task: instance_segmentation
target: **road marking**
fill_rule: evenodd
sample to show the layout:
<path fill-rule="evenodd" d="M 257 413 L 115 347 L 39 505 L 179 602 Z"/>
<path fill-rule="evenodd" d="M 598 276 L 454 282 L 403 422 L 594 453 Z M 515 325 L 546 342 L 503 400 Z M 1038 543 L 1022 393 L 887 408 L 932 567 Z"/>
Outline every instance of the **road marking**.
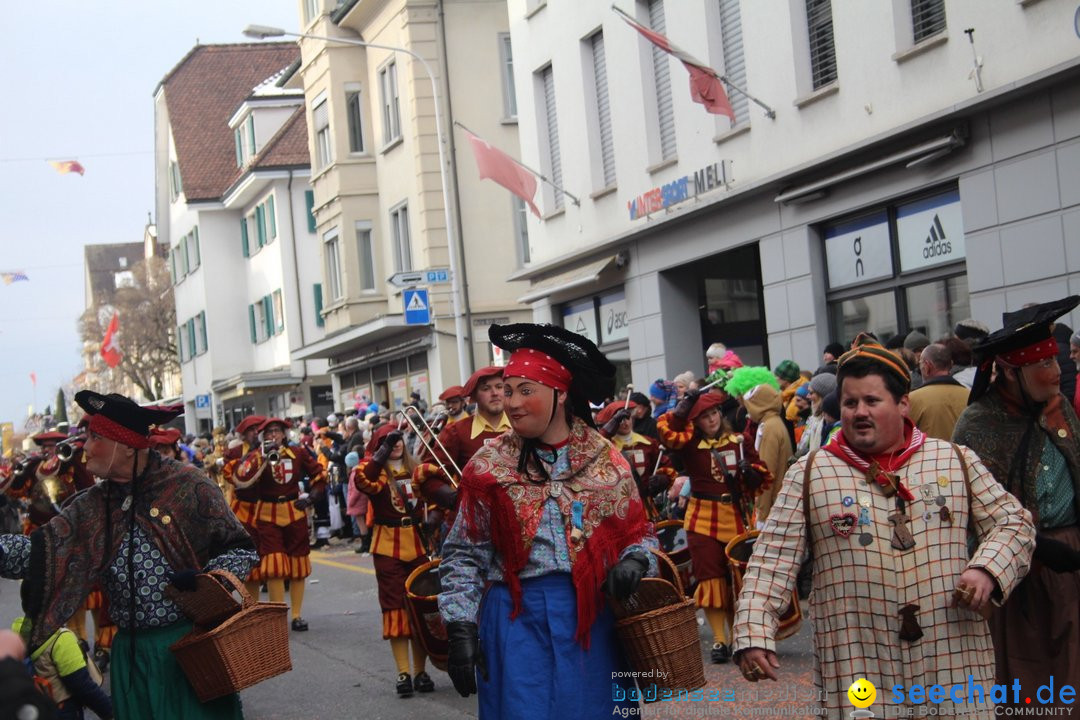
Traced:
<path fill-rule="evenodd" d="M 323 565 L 370 575 L 375 575 L 375 570 L 351 565 L 335 561 L 318 558 L 313 555 L 310 557 L 312 564 Z"/>

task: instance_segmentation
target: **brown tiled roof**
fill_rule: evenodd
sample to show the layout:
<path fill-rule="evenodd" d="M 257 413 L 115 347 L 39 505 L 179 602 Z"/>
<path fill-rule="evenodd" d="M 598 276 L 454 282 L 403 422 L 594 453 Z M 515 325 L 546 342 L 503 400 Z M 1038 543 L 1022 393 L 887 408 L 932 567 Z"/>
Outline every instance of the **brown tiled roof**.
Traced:
<path fill-rule="evenodd" d="M 256 86 L 295 61 L 299 56 L 298 45 L 290 42 L 196 46 L 162 81 L 171 128 L 178 158 L 183 189 L 188 201 L 219 199 L 237 173 L 233 131 L 228 126 L 228 120 Z"/>

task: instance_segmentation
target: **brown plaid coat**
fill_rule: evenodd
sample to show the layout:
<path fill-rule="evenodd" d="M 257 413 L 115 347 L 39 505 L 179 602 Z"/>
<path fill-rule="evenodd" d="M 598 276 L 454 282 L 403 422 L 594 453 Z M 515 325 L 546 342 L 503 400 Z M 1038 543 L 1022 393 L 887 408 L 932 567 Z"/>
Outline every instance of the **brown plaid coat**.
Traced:
<path fill-rule="evenodd" d="M 814 591 L 810 603 L 815 645 L 815 680 L 830 718 L 842 718 L 851 710 L 846 689 L 862 676 L 877 686 L 877 700 L 871 708 L 879 717 L 889 717 L 893 685 L 935 685 L 967 684 L 969 674 L 988 691 L 994 682 L 994 655 L 986 621 L 973 611 L 947 608 L 960 574 L 968 567 L 982 568 L 994 577 L 1005 598 L 1028 571 L 1035 537 L 1030 514 L 999 484 L 970 450 L 963 448 L 971 491 L 952 445 L 929 438 L 898 473 L 917 498 L 906 509 L 916 546 L 905 552 L 891 548 L 892 528 L 887 518 L 895 509 L 895 498 L 889 498 L 860 471 L 823 450 L 815 454 L 810 475 L 808 524 L 803 504 L 804 457 L 789 469 L 746 571 L 735 619 L 734 650 L 756 647 L 775 650 L 774 636 L 780 612 L 787 608 L 799 568 L 812 546 Z M 917 641 L 900 640 L 901 606 L 918 605 L 916 618 L 924 635 Z M 962 707 L 969 718 L 994 717 L 988 701 L 981 711 L 975 704 Z M 967 544 L 969 518 L 980 543 L 970 560 Z M 849 536 L 843 535 L 849 514 L 857 518 Z M 865 504 L 867 525 L 856 524 Z M 942 501 L 952 517 L 941 519 Z"/>

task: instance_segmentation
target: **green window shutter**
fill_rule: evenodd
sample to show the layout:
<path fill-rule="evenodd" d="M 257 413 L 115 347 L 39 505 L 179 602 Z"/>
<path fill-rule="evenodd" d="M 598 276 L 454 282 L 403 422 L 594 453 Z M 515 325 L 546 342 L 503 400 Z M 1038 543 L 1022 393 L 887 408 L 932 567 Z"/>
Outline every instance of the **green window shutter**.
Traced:
<path fill-rule="evenodd" d="M 243 164 L 243 160 L 244 156 L 242 143 L 243 143 L 241 128 L 237 128 L 234 132 L 236 158 L 237 166 L 242 168 Z"/>
<path fill-rule="evenodd" d="M 313 233 L 316 232 L 316 222 L 313 214 L 314 200 L 314 195 L 312 190 L 307 190 L 305 193 L 305 199 L 307 218 L 308 230 Z"/>
<path fill-rule="evenodd" d="M 277 232 L 276 228 L 275 205 L 274 196 L 272 193 L 268 199 L 266 205 L 266 213 L 268 217 L 269 231 L 269 236 L 271 240 L 276 238 Z"/>
<path fill-rule="evenodd" d="M 255 214 L 257 234 L 257 241 L 260 248 L 266 244 L 266 238 L 265 215 L 263 205 L 257 205 Z"/>
<path fill-rule="evenodd" d="M 192 231 L 194 245 L 195 247 L 195 268 L 201 267 L 201 251 L 198 226 L 195 226 Z"/>
<path fill-rule="evenodd" d="M 241 231 L 242 249 L 243 257 L 250 257 L 248 226 L 247 218 L 243 216 L 240 220 Z"/>
<path fill-rule="evenodd" d="M 169 268 L 172 282 L 174 286 L 177 282 L 176 263 L 176 252 L 175 248 L 171 248 L 169 252 Z"/>
<path fill-rule="evenodd" d="M 323 304 L 322 287 L 322 283 L 317 283 L 312 287 L 314 288 L 315 310 L 315 317 L 316 325 L 320 327 L 324 326 L 325 321 L 322 315 Z"/>
<path fill-rule="evenodd" d="M 205 311 L 201 311 L 199 315 L 200 319 L 200 324 L 201 336 L 203 351 L 205 352 L 208 348 L 207 336 L 206 319 Z"/>
<path fill-rule="evenodd" d="M 186 323 L 187 327 L 189 346 L 189 357 L 194 357 L 196 354 L 196 348 L 194 326 L 194 318 L 190 318 Z"/>
<path fill-rule="evenodd" d="M 254 119 L 252 115 L 249 115 L 247 122 L 249 143 L 250 151 L 253 157 L 256 153 L 256 143 L 255 136 Z"/>
<path fill-rule="evenodd" d="M 257 339 L 256 326 L 255 309 L 254 304 L 248 306 L 249 314 L 250 337 L 252 344 L 257 344 Z"/>
<path fill-rule="evenodd" d="M 262 302 L 264 310 L 264 318 L 267 338 L 271 337 L 275 334 L 274 329 L 274 322 L 272 300 L 270 295 L 262 297 Z"/>
<path fill-rule="evenodd" d="M 177 339 L 176 346 L 179 362 L 183 363 L 185 359 L 183 349 L 184 347 L 183 326 L 176 326 L 177 333 L 176 337 Z"/>

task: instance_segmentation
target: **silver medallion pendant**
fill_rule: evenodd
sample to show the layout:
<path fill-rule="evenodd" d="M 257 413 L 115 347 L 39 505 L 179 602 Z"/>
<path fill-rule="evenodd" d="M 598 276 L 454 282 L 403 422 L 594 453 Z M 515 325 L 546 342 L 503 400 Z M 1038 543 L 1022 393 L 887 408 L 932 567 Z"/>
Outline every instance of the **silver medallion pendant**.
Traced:
<path fill-rule="evenodd" d="M 124 500 L 121 505 L 121 509 L 125 512 L 129 510 L 132 504 L 132 498 L 129 494 Z"/>

